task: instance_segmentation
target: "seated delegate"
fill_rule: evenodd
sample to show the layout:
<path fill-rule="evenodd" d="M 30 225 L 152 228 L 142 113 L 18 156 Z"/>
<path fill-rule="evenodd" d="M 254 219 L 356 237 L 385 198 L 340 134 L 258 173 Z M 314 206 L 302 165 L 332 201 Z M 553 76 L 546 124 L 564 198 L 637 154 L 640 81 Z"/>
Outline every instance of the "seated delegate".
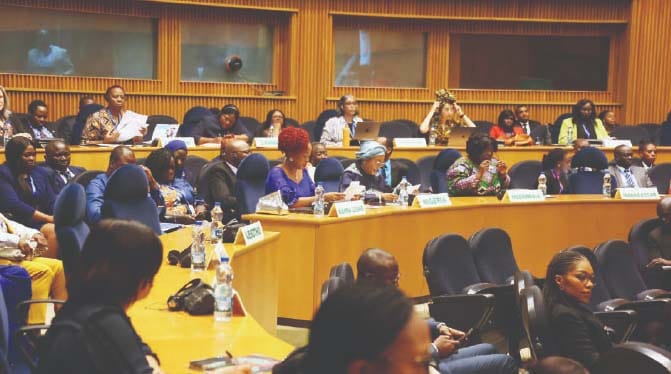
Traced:
<path fill-rule="evenodd" d="M 615 165 L 610 166 L 609 169 L 610 174 L 615 178 L 615 182 L 618 187 L 639 188 L 654 187 L 646 171 L 643 167 L 633 165 L 633 151 L 631 147 L 626 145 L 619 145 L 614 149 Z"/>
<path fill-rule="evenodd" d="M 97 223 L 101 218 L 101 211 L 104 200 L 104 194 L 109 177 L 119 168 L 127 164 L 136 164 L 136 159 L 134 153 L 128 146 L 117 146 L 110 153 L 107 171 L 98 175 L 90 181 L 86 187 L 87 205 L 86 215 L 87 221 L 90 225 Z"/>
<path fill-rule="evenodd" d="M 285 114 L 281 110 L 277 109 L 273 109 L 268 112 L 266 116 L 266 120 L 262 123 L 260 127 L 257 131 L 255 135 L 257 137 L 277 137 L 281 131 L 289 125 L 285 120 Z"/>
<path fill-rule="evenodd" d="M 635 160 L 633 164 L 637 166 L 643 167 L 646 171 L 651 168 L 655 166 L 656 156 L 657 149 L 655 143 L 650 139 L 644 139 L 639 142 L 638 151 L 639 156 L 641 160 Z"/>
<path fill-rule="evenodd" d="M 574 251 L 567 250 L 558 253 L 553 257 L 548 266 L 543 291 L 544 301 L 548 315 L 549 330 L 556 341 L 559 355 L 576 360 L 592 372 L 598 368 L 601 356 L 612 349 L 612 343 L 601 321 L 596 318 L 588 306 L 594 286 L 594 272 L 588 259 Z"/>
<path fill-rule="evenodd" d="M 253 136 L 239 118 L 240 112 L 236 105 L 228 104 L 221 109 L 216 122 L 209 120 L 204 120 L 198 123 L 198 125 L 193 127 L 191 135 L 186 135 L 194 137 L 198 145 L 212 143 L 219 144 L 234 139 L 240 139 L 249 142 L 252 140 Z M 211 118 L 206 116 L 204 119 Z"/>
<path fill-rule="evenodd" d="M 307 164 L 307 169 L 311 179 L 314 181 L 314 175 L 317 165 L 324 159 L 328 158 L 328 151 L 325 145 L 319 142 L 312 142 L 311 144 L 312 148 L 308 165 Z"/>
<path fill-rule="evenodd" d="M 556 148 L 544 155 L 542 161 L 542 168 L 546 178 L 547 194 L 553 195 L 556 194 L 567 194 L 571 192 L 568 176 L 570 169 L 570 156 L 564 149 Z M 538 184 L 536 183 L 536 189 Z"/>
<path fill-rule="evenodd" d="M 647 264 L 647 268 L 660 268 L 663 266 L 671 266 L 671 197 L 664 197 L 657 205 L 657 215 L 662 224 L 651 231 L 648 236 L 647 245 L 649 253 L 649 263 Z"/>
<path fill-rule="evenodd" d="M 93 228 L 84 245 L 80 260 L 81 272 L 68 283 L 69 300 L 57 313 L 39 348 L 39 361 L 37 373 L 63 373 L 78 374 L 102 372 L 127 373 L 145 373 L 160 372 L 157 357 L 138 335 L 125 312 L 136 302 L 146 297 L 152 289 L 154 278 L 163 260 L 163 248 L 159 239 L 150 228 L 134 221 L 104 220 Z M 78 331 L 73 326 L 80 326 L 84 331 Z"/>
<path fill-rule="evenodd" d="M 188 156 L 188 150 L 187 146 L 185 142 L 181 140 L 172 140 L 163 147 L 169 151 L 170 151 L 175 160 L 175 179 L 188 179 L 192 177 L 189 172 L 185 168 L 185 163 Z"/>
<path fill-rule="evenodd" d="M 464 127 L 477 127 L 464 112 L 462 108 L 457 104 L 455 96 L 450 92 L 444 89 L 442 89 L 436 92 L 437 98 L 431 109 L 422 122 L 419 127 L 420 134 L 429 134 L 432 126 L 435 128 L 436 136 L 436 145 L 448 145 L 450 134 L 452 128 L 461 126 Z"/>
<path fill-rule="evenodd" d="M 350 138 L 351 138 L 355 135 L 357 123 L 363 121 L 359 116 L 358 104 L 356 98 L 352 95 L 344 95 L 339 99 L 338 106 L 338 116 L 330 119 L 326 121 L 321 137 L 320 142 L 326 146 L 335 146 L 339 147 L 344 146 L 348 146 L 351 144 L 343 144 L 343 132 L 345 128 L 349 128 Z"/>
<path fill-rule="evenodd" d="M 311 151 L 311 146 L 308 133 L 304 129 L 288 127 L 279 134 L 278 141 L 278 149 L 285 155 L 284 160 L 281 164 L 272 168 L 267 177 L 265 185 L 265 193 L 269 194 L 273 192 L 279 191 L 284 202 L 290 207 L 308 207 L 312 205 L 315 200 L 315 185 L 308 173 L 306 167 Z M 340 200 L 344 197 L 344 194 L 335 192 L 324 193 L 324 200 L 328 202 Z"/>
<path fill-rule="evenodd" d="M 489 136 L 499 141 L 503 141 L 507 145 L 527 145 L 532 144 L 533 140 L 525 133 L 523 128 L 515 122 L 515 118 L 514 113 L 510 110 L 504 110 L 499 113 L 497 123 L 490 129 Z"/>
<path fill-rule="evenodd" d="M 43 100 L 33 100 L 28 107 L 28 116 L 25 123 L 21 124 L 19 123 L 16 130 L 17 133 L 29 133 L 35 141 L 49 139 L 53 138 L 56 131 L 53 123 L 47 122 L 48 116 L 48 106 Z"/>
<path fill-rule="evenodd" d="M 467 142 L 466 149 L 467 156 L 459 158 L 448 170 L 446 174 L 448 189 L 448 193 L 452 196 L 476 196 L 495 195 L 503 189 L 507 188 L 510 182 L 505 162 L 493 158 L 493 154 L 497 149 L 496 141 L 486 134 L 478 133 L 474 133 L 469 138 Z"/>
<path fill-rule="evenodd" d="M 58 194 L 66 184 L 70 182 L 78 175 L 84 172 L 86 169 L 79 167 L 70 165 L 71 161 L 71 155 L 69 146 L 63 140 L 57 139 L 49 142 L 45 148 L 45 163 L 44 168 L 48 174 L 49 182 L 55 194 Z"/>
<path fill-rule="evenodd" d="M 126 98 L 124 89 L 118 85 L 113 85 L 108 88 L 104 95 L 105 100 L 108 106 L 92 114 L 87 118 L 82 135 L 84 142 L 92 144 L 99 143 L 119 143 L 120 132 L 116 129 L 122 121 L 123 117 L 127 115 L 135 115 L 137 114 L 129 110 L 125 109 Z M 141 135 L 135 136 L 132 140 L 133 143 L 138 143 L 142 141 L 146 128 L 140 130 Z"/>
<path fill-rule="evenodd" d="M 366 191 L 374 191 L 382 193 L 382 198 L 386 201 L 394 201 L 398 197 L 392 193 L 392 188 L 386 184 L 386 180 L 384 176 L 379 173 L 385 161 L 386 148 L 382 145 L 375 141 L 367 141 L 361 144 L 360 150 L 356 154 L 356 161 L 349 166 L 345 171 L 342 177 L 340 190 L 345 191 L 353 181 L 358 181 L 360 185 L 366 188 Z"/>
<path fill-rule="evenodd" d="M 564 145 L 569 144 L 568 135 L 570 130 L 572 139 L 594 139 L 601 140 L 610 138 L 601 120 L 596 117 L 596 108 L 593 102 L 588 99 L 582 99 L 573 106 L 571 117 L 567 118 L 562 122 L 559 135 L 558 143 Z"/>

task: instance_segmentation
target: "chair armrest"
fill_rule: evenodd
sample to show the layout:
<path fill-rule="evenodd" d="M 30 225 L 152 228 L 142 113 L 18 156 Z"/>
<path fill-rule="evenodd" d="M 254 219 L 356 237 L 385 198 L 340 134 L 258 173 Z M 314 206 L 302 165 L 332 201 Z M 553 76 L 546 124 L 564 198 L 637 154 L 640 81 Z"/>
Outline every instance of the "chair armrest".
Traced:
<path fill-rule="evenodd" d="M 666 298 L 667 299 L 671 299 L 671 292 L 665 290 L 659 289 L 649 289 L 636 294 L 637 300 L 650 300 Z"/>
<path fill-rule="evenodd" d="M 17 313 L 22 319 L 22 324 L 25 325 L 27 324 L 27 314 L 29 306 L 33 304 L 57 304 L 61 305 L 65 304 L 65 300 L 49 299 L 33 299 L 27 300 L 19 303 L 16 307 Z"/>
<path fill-rule="evenodd" d="M 493 295 L 487 294 L 475 294 L 473 295 L 450 295 L 434 297 L 428 305 L 430 314 L 435 320 L 446 323 L 449 326 L 463 331 L 467 331 L 471 329 L 475 331 L 479 330 L 483 325 L 489 321 L 494 309 L 495 299 Z M 455 314 L 455 310 L 460 312 Z"/>
<path fill-rule="evenodd" d="M 612 329 L 613 333 L 611 336 L 613 343 L 619 343 L 627 341 L 637 326 L 638 317 L 636 312 L 632 310 L 617 310 L 619 311 L 599 312 L 594 313 L 597 318 L 608 327 Z"/>
<path fill-rule="evenodd" d="M 596 308 L 598 312 L 608 312 L 617 310 L 621 309 L 623 305 L 631 303 L 630 302 L 630 301 L 626 299 L 621 298 L 618 298 L 614 299 L 608 300 L 598 304 Z"/>
<path fill-rule="evenodd" d="M 491 293 L 489 292 L 483 292 L 483 291 L 496 288 L 500 286 L 497 285 L 492 283 L 475 283 L 477 284 L 470 285 L 464 288 L 462 291 L 463 294 L 470 295 L 476 294 Z"/>

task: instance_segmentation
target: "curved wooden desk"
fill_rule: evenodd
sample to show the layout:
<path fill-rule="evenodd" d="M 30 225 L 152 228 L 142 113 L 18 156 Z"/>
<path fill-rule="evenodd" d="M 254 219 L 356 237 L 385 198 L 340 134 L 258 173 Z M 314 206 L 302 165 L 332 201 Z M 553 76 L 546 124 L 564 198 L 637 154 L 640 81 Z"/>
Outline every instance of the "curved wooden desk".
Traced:
<path fill-rule="evenodd" d="M 151 292 L 147 298 L 136 303 L 128 312 L 138 333 L 143 339 L 159 356 L 164 370 L 170 373 L 186 373 L 190 361 L 220 355 L 225 355 L 227 350 L 235 356 L 259 354 L 281 359 L 293 350 L 292 346 L 271 335 L 268 331 L 274 332 L 276 317 L 277 293 L 277 276 L 276 245 L 279 234 L 267 232 L 265 240 L 248 247 L 227 245 L 235 275 L 234 287 L 243 298 L 248 315 L 243 317 L 234 317 L 230 323 L 215 323 L 212 316 L 191 316 L 184 312 L 171 312 L 167 310 L 166 302 L 169 296 L 174 293 L 191 278 L 190 270 L 163 264 L 157 275 Z M 165 254 L 171 249 L 184 249 L 191 241 L 189 228 L 161 236 Z M 203 273 L 203 279 L 210 284 L 215 274 L 210 270 Z"/>
<path fill-rule="evenodd" d="M 90 170 L 106 170 L 108 163 L 111 148 L 103 147 L 85 146 L 87 147 L 71 147 L 72 165 L 80 166 Z M 542 160 L 542 156 L 555 147 L 546 146 L 532 147 L 518 147 L 500 148 L 496 155 L 497 158 L 507 163 L 509 167 L 518 162 L 526 160 Z M 434 156 L 447 147 L 426 147 L 422 148 L 395 148 L 392 158 L 403 158 L 415 161 L 427 156 Z M 189 149 L 189 155 L 196 155 L 211 160 L 220 154 L 219 148 L 197 147 Z M 330 156 L 336 156 L 354 159 L 359 147 L 335 147 L 328 150 Z M 671 147 L 657 147 L 657 163 L 671 162 Z M 265 149 L 255 148 L 252 152 L 264 154 L 269 160 L 277 160 L 283 156 L 278 149 Z M 146 158 L 156 147 L 132 147 L 137 158 Z M 38 149 L 37 162 L 44 162 L 44 149 Z M 613 156 L 613 149 L 602 149 L 610 160 Z M 4 149 L 0 148 L 0 163 L 5 161 Z M 461 153 L 465 155 L 465 147 L 456 147 Z"/>
<path fill-rule="evenodd" d="M 318 304 L 321 284 L 328 276 L 330 267 L 341 262 L 348 262 L 354 266 L 363 249 L 373 247 L 380 247 L 393 253 L 399 261 L 401 275 L 400 286 L 411 297 L 427 295 L 428 291 L 422 268 L 422 253 L 427 242 L 436 236 L 447 233 L 458 233 L 467 238 L 480 229 L 487 227 L 499 227 L 507 231 L 511 238 L 517 262 L 521 269 L 528 269 L 536 276 L 544 276 L 547 264 L 554 253 L 569 246 L 581 244 L 591 247 L 610 239 L 627 239 L 629 229 L 638 220 L 655 215 L 656 201 L 626 201 L 604 198 L 598 195 L 567 195 L 547 199 L 544 203 L 504 203 L 493 197 L 452 198 L 452 207 L 427 209 L 391 207 L 369 208 L 365 216 L 346 218 L 318 218 L 303 214 L 290 214 L 286 216 L 248 215 L 243 218 L 261 221 L 264 229 L 282 233 L 278 247 L 282 254 L 279 259 L 279 278 L 280 284 L 279 317 L 300 320 L 310 320 Z"/>

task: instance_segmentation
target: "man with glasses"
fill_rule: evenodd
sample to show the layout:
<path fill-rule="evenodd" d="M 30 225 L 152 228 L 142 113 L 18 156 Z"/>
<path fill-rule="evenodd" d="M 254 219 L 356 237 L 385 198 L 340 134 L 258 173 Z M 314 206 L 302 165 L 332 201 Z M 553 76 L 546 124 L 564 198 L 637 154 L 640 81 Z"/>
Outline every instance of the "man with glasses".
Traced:
<path fill-rule="evenodd" d="M 78 175 L 84 172 L 85 168 L 70 165 L 71 161 L 71 154 L 69 146 L 63 140 L 54 140 L 49 142 L 45 148 L 45 160 L 46 162 L 44 167 L 48 173 L 49 182 L 55 193 L 58 194 L 65 185 L 73 180 Z"/>
<path fill-rule="evenodd" d="M 223 143 L 219 159 L 213 161 L 205 165 L 201 170 L 201 176 L 198 183 L 197 190 L 199 194 L 206 202 L 212 208 L 215 202 L 220 202 L 222 210 L 224 211 L 224 222 L 227 222 L 234 218 L 238 218 L 238 203 L 234 193 L 238 168 L 243 159 L 251 153 L 249 145 L 246 141 L 239 139 L 233 139 L 230 141 Z"/>
<path fill-rule="evenodd" d="M 444 323 L 431 319 L 427 321 L 433 341 L 431 348 L 432 357 L 437 361 L 439 371 L 444 374 L 473 373 L 485 374 L 492 373 L 518 373 L 518 365 L 512 357 L 498 353 L 495 347 L 490 344 L 478 344 L 466 347 L 462 347 L 468 338 L 464 332 L 449 327 Z M 401 276 L 398 264 L 394 256 L 384 250 L 376 248 L 364 250 L 357 263 L 357 285 L 378 287 L 391 286 L 397 287 Z"/>

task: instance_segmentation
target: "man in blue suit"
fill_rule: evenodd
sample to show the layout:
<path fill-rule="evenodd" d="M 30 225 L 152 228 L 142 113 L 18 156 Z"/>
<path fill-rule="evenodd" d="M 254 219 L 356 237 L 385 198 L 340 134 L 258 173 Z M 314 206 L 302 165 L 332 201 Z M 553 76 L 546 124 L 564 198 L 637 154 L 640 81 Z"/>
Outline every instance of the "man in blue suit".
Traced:
<path fill-rule="evenodd" d="M 106 172 L 100 174 L 91 180 L 86 188 L 87 204 L 87 220 L 89 224 L 96 224 L 101 218 L 101 211 L 104 200 L 104 193 L 109 177 L 119 168 L 127 164 L 136 164 L 136 157 L 130 147 L 121 145 L 114 148 L 110 154 L 108 168 Z"/>
<path fill-rule="evenodd" d="M 73 180 L 78 175 L 84 172 L 85 168 L 70 165 L 71 161 L 71 155 L 69 146 L 63 140 L 53 140 L 46 145 L 45 152 L 45 165 L 43 166 L 46 170 L 48 174 L 49 182 L 55 193 L 58 194 L 65 185 Z"/>

